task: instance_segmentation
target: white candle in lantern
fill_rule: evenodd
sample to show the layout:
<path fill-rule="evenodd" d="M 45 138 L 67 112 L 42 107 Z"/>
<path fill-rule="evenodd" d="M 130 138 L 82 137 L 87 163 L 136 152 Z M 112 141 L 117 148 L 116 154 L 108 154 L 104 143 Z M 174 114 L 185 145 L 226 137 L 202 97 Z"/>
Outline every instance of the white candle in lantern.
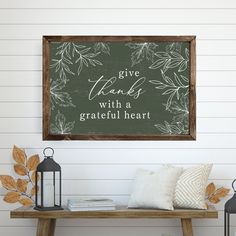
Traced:
<path fill-rule="evenodd" d="M 54 188 L 53 184 L 49 183 L 45 183 L 43 187 L 43 201 L 44 207 L 54 207 Z"/>

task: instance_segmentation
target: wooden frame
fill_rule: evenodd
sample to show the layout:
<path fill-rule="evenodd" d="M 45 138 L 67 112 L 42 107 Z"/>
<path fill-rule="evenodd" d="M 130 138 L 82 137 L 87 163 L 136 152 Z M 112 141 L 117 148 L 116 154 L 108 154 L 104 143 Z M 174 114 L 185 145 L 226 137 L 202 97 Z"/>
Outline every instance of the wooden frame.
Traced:
<path fill-rule="evenodd" d="M 196 43 L 195 36 L 43 36 L 43 140 L 195 140 L 196 138 Z M 139 134 L 122 134 L 118 133 L 108 134 L 98 134 L 94 133 L 82 134 L 54 134 L 50 133 L 50 43 L 55 42 L 127 42 L 151 42 L 188 42 L 189 44 L 189 116 L 189 132 L 186 134 L 151 134 L 147 133 Z"/>

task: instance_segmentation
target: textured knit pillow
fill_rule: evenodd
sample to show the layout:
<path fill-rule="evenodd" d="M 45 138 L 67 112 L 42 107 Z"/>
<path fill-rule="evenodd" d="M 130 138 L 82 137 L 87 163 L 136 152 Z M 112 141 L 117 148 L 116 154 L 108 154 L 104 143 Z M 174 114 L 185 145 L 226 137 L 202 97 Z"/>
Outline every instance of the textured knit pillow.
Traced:
<path fill-rule="evenodd" d="M 152 171 L 140 169 L 137 171 L 135 179 L 133 185 L 133 190 L 129 201 L 128 208 L 156 208 L 169 210 L 173 210 L 173 200 L 176 184 L 178 179 L 182 172 L 182 168 L 178 167 L 164 166 L 157 171 Z"/>
<path fill-rule="evenodd" d="M 205 208 L 207 208 L 205 201 L 205 192 L 209 175 L 212 168 L 212 164 L 205 164 L 193 167 L 184 170 L 177 183 L 175 192 L 174 201 L 174 207 L 181 208 L 207 209 Z"/>

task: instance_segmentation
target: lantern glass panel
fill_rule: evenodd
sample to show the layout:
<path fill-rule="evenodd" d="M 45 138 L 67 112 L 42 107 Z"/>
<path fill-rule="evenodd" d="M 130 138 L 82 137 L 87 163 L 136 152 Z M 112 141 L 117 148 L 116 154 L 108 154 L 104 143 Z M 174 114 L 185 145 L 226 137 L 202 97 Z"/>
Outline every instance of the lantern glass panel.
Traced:
<path fill-rule="evenodd" d="M 54 207 L 54 190 L 55 192 L 54 183 L 54 172 L 44 172 L 43 175 L 43 207 Z"/>
<path fill-rule="evenodd" d="M 60 197 L 61 193 L 60 188 L 60 172 L 56 171 L 55 174 L 55 204 L 56 206 L 60 206 L 61 202 Z"/>
<path fill-rule="evenodd" d="M 41 206 L 41 192 L 42 188 L 41 183 L 42 176 L 41 172 L 37 172 L 37 184 L 39 191 L 38 189 L 37 196 L 37 200 L 36 204 L 37 206 Z"/>

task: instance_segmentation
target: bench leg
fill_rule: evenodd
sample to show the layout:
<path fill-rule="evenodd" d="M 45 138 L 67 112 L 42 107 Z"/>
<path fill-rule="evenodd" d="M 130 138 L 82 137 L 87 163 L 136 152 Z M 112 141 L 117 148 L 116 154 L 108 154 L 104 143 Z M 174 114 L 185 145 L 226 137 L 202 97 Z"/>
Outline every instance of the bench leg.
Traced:
<path fill-rule="evenodd" d="M 40 219 L 42 218 L 38 219 L 38 223 L 36 236 L 54 236 L 55 229 L 56 223 L 56 219 Z"/>
<path fill-rule="evenodd" d="M 182 218 L 184 219 L 181 219 L 182 228 L 183 232 L 183 236 L 193 236 L 192 222 L 191 218 L 186 219 Z"/>
<path fill-rule="evenodd" d="M 51 219 L 50 221 L 50 225 L 49 232 L 48 236 L 54 236 L 56 224 L 56 219 Z"/>

